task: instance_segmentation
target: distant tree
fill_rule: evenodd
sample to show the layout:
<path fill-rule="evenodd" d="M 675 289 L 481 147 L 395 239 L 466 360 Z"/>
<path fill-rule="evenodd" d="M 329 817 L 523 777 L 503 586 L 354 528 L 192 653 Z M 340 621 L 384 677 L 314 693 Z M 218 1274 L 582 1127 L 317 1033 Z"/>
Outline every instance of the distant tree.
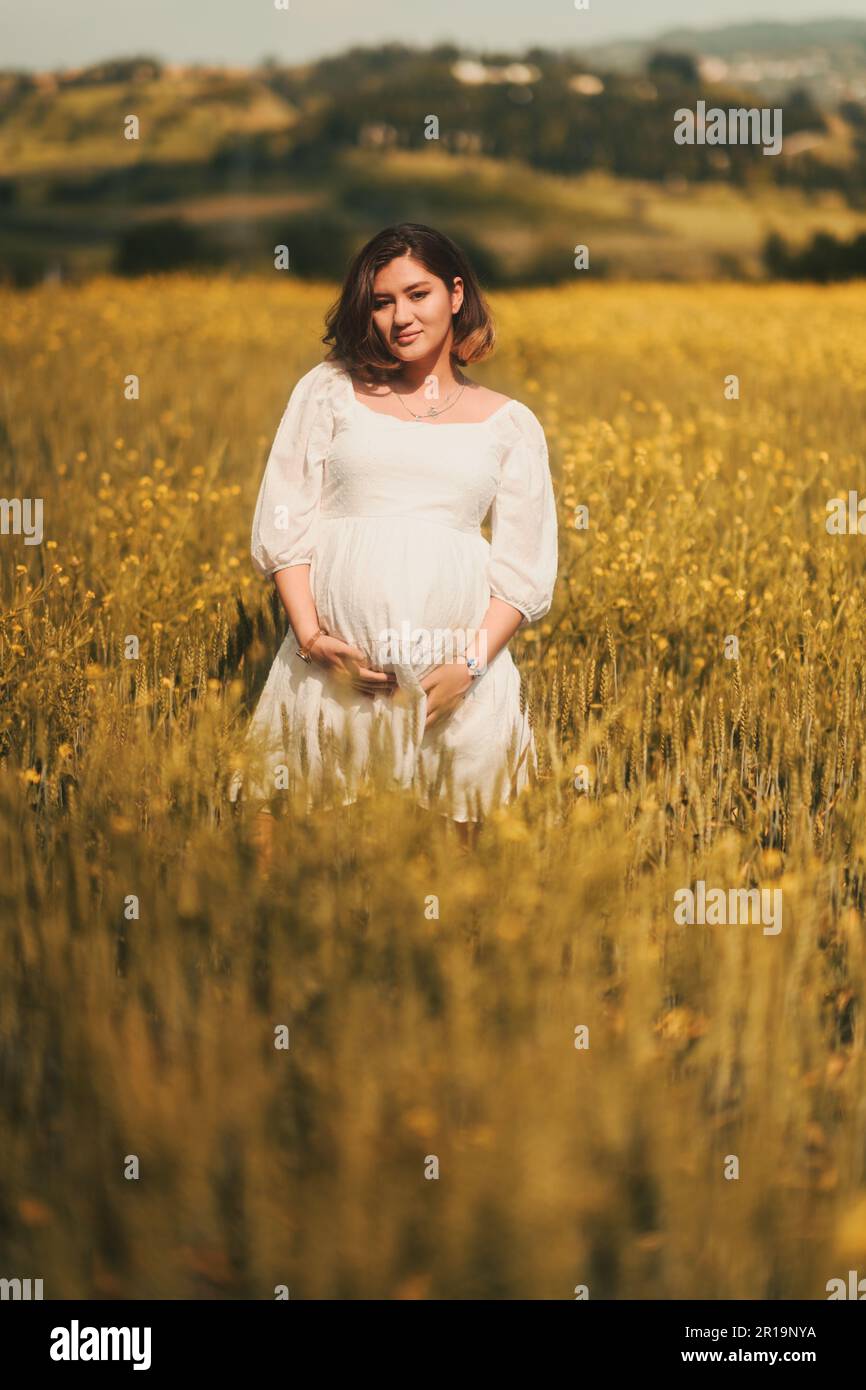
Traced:
<path fill-rule="evenodd" d="M 163 72 L 163 64 L 156 58 L 146 54 L 129 58 L 110 59 L 91 65 L 67 80 L 63 85 L 74 86 L 87 86 L 104 85 L 122 82 L 151 81 L 159 78 Z"/>
<path fill-rule="evenodd" d="M 784 98 L 783 102 L 785 134 L 791 134 L 796 131 L 824 129 L 826 123 L 823 114 L 806 88 L 793 88 Z"/>
<path fill-rule="evenodd" d="M 209 262 L 212 258 L 212 250 L 202 232 L 196 227 L 177 218 L 164 218 L 139 223 L 124 231 L 118 239 L 115 250 L 114 269 L 117 274 L 130 276 L 186 268 Z"/>
<path fill-rule="evenodd" d="M 695 59 L 687 53 L 662 50 L 657 50 L 649 57 L 646 68 L 647 74 L 651 79 L 674 81 L 683 85 L 695 85 L 699 80 L 699 70 Z"/>
<path fill-rule="evenodd" d="M 0 70 L 0 106 L 3 110 L 4 118 L 19 98 L 37 89 L 37 82 L 34 74 L 8 69 Z"/>
<path fill-rule="evenodd" d="M 866 128 L 866 108 L 863 104 L 852 101 L 843 101 L 839 107 L 839 114 L 850 124 L 860 129 Z"/>
<path fill-rule="evenodd" d="M 772 234 L 765 241 L 763 255 L 765 265 L 769 273 L 777 278 L 814 281 L 820 283 L 866 277 L 866 233 L 859 233 L 849 244 L 826 232 L 819 232 L 814 235 L 809 245 L 799 252 L 791 252 L 777 232 Z"/>
<path fill-rule="evenodd" d="M 788 278 L 790 266 L 790 259 L 787 246 L 784 240 L 778 232 L 772 232 L 766 237 L 762 252 L 762 259 L 769 274 L 774 278 Z"/>
<path fill-rule="evenodd" d="M 436 62 L 447 63 L 452 63 L 460 57 L 461 50 L 453 44 L 449 43 L 442 43 L 433 47 L 429 56 Z"/>

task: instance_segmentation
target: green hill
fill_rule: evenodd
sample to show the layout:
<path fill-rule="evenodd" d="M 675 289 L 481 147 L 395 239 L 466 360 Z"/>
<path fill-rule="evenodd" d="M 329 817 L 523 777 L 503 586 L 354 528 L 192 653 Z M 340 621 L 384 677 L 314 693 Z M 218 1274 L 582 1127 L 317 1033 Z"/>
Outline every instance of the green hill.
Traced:
<path fill-rule="evenodd" d="M 249 71 L 173 65 L 142 55 L 55 74 L 0 73 L 0 277 L 22 285 L 50 273 L 73 277 L 111 268 L 127 273 L 180 266 L 271 269 L 276 245 L 288 245 L 293 274 L 335 278 L 358 243 L 388 221 L 434 221 L 465 241 L 489 284 L 550 282 L 572 274 L 573 247 L 586 243 L 595 275 L 691 276 L 761 274 L 760 248 L 769 232 L 782 230 L 796 242 L 821 229 L 843 236 L 861 230 L 866 201 L 866 110 L 855 101 L 825 109 L 800 87 L 783 98 L 785 146 L 778 157 L 764 158 L 758 146 L 676 145 L 672 112 L 701 98 L 722 106 L 755 102 L 754 92 L 703 76 L 682 33 L 680 57 L 648 47 L 638 74 L 589 64 L 587 54 L 469 55 L 446 43 L 423 51 L 396 44 L 360 49 L 292 69 L 267 62 Z M 718 47 L 726 33 L 735 53 L 748 30 L 738 26 L 706 39 Z M 758 26 L 754 38 L 772 31 L 781 44 L 780 26 Z M 838 26 L 824 25 L 826 43 L 842 34 Z M 437 139 L 428 139 L 431 112 L 438 121 Z"/>

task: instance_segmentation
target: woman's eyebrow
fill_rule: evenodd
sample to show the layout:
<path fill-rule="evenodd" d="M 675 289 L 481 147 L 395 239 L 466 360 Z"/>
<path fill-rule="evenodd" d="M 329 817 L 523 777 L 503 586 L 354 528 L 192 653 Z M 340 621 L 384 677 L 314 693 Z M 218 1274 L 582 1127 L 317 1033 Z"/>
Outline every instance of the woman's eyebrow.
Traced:
<path fill-rule="evenodd" d="M 429 285 L 429 282 L 423 280 L 404 287 L 404 292 L 409 292 L 414 289 Z M 374 292 L 374 298 L 383 298 L 389 296 L 390 292 Z"/>

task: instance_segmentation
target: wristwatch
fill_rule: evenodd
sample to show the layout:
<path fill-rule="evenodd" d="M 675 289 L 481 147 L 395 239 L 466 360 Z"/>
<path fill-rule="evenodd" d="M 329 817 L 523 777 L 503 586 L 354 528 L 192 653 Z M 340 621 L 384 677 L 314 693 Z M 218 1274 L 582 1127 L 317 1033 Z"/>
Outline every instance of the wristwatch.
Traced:
<path fill-rule="evenodd" d="M 313 635 L 306 645 L 299 646 L 296 650 L 296 654 L 307 663 L 312 663 L 311 650 L 315 643 L 321 635 L 328 635 L 327 631 L 324 627 L 320 626 Z"/>

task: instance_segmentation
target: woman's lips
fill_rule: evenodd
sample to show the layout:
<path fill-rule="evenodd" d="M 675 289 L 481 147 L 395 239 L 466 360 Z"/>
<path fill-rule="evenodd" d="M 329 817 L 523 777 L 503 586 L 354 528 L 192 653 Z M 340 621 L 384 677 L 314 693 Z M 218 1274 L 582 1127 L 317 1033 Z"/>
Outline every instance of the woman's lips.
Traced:
<path fill-rule="evenodd" d="M 405 335 L 401 335 L 395 340 L 399 343 L 404 343 L 412 341 L 420 334 L 421 330 L 417 330 L 413 332 Z"/>

